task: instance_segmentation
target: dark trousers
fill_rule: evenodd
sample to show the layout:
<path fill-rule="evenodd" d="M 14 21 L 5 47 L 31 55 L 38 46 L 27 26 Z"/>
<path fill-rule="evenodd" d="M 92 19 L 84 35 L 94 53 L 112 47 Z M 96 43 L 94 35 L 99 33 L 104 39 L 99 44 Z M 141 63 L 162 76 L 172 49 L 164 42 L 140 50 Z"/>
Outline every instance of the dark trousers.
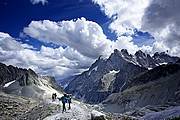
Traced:
<path fill-rule="evenodd" d="M 66 111 L 65 103 L 61 103 L 63 104 L 63 108 L 62 112 Z"/>
<path fill-rule="evenodd" d="M 69 101 L 69 108 L 67 109 L 71 109 L 70 103 L 71 104 Z"/>

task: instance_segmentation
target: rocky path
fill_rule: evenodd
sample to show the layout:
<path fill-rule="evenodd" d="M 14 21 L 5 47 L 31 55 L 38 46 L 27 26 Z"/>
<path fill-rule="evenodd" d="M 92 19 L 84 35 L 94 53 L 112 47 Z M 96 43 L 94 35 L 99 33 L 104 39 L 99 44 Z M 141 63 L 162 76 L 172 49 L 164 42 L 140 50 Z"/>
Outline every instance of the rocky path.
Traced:
<path fill-rule="evenodd" d="M 52 102 L 49 103 L 57 106 L 53 109 L 55 109 L 59 112 L 53 115 L 51 115 L 45 118 L 44 120 L 86 120 L 91 119 L 91 109 L 92 108 L 88 107 L 82 103 L 81 103 L 77 101 L 73 101 L 71 105 L 71 109 L 66 111 L 67 112 L 62 113 L 62 106 L 61 102 L 58 101 Z M 66 105 L 66 108 L 68 108 L 68 105 Z"/>
<path fill-rule="evenodd" d="M 67 111 L 63 113 L 62 112 L 62 104 L 61 102 L 57 100 L 53 102 L 52 103 L 51 99 L 47 99 L 43 101 L 36 101 L 36 100 L 20 96 L 11 95 L 2 93 L 0 91 L 0 120 L 44 120 L 90 120 L 91 118 L 91 114 L 92 110 L 96 109 L 96 107 L 91 105 L 85 104 L 75 100 L 72 100 L 71 108 L 72 109 L 68 110 L 68 104 L 66 105 Z"/>

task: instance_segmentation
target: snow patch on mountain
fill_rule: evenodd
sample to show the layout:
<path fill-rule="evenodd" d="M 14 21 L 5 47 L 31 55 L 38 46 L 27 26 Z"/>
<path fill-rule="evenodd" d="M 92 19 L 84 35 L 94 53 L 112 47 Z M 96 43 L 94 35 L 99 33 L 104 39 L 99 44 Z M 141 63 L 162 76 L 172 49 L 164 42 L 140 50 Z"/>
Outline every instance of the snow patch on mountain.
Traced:
<path fill-rule="evenodd" d="M 113 81 L 115 80 L 116 76 L 115 76 L 117 72 L 118 74 L 119 70 L 118 71 L 112 70 L 113 71 L 109 71 L 109 73 L 105 74 L 101 79 L 102 83 L 103 81 L 104 87 L 101 91 L 108 91 L 108 89 Z"/>
<path fill-rule="evenodd" d="M 159 63 L 159 65 L 166 65 L 168 63 L 164 62 L 163 63 Z"/>
<path fill-rule="evenodd" d="M 106 116 L 106 115 L 96 110 L 93 110 L 91 113 L 91 115 L 95 117 Z"/>
<path fill-rule="evenodd" d="M 115 74 L 119 72 L 121 70 L 114 71 L 116 70 L 109 71 L 110 74 Z"/>
<path fill-rule="evenodd" d="M 150 70 L 154 68 L 150 68 L 149 66 L 148 70 Z"/>
<path fill-rule="evenodd" d="M 88 75 L 92 75 L 90 74 L 94 71 L 97 71 L 98 67 L 97 65 L 96 67 L 95 67 L 91 70 L 89 71 Z"/>
<path fill-rule="evenodd" d="M 123 82 L 125 83 L 121 86 L 120 90 L 121 92 L 123 88 L 126 84 L 126 81 Z"/>
<path fill-rule="evenodd" d="M 10 82 L 9 82 L 4 85 L 3 87 L 8 87 L 9 86 L 17 80 L 15 80 Z"/>
<path fill-rule="evenodd" d="M 157 66 L 159 66 L 159 64 L 154 64 Z"/>
<path fill-rule="evenodd" d="M 62 96 L 63 94 L 58 92 L 58 91 L 54 89 L 50 86 L 48 81 L 46 79 L 42 78 L 38 80 L 40 81 L 40 85 L 37 86 L 40 88 L 43 92 L 44 90 L 43 95 L 43 97 L 46 98 L 52 99 L 51 98 L 52 93 L 56 93 L 58 96 Z M 42 81 L 42 79 L 43 79 L 43 80 Z"/>
<path fill-rule="evenodd" d="M 139 65 L 141 68 L 141 66 L 138 62 L 134 61 L 128 61 L 131 63 L 135 65 Z"/>

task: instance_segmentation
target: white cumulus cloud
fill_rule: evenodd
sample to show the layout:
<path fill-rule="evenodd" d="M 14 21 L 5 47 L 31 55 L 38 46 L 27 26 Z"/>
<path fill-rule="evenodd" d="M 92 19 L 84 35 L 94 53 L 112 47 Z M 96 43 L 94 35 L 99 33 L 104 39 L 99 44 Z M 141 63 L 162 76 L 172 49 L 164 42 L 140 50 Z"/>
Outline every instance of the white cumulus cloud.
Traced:
<path fill-rule="evenodd" d="M 125 34 L 130 36 L 136 33 L 132 30 L 137 29 L 141 31 L 147 32 L 154 36 L 156 40 L 152 46 L 143 46 L 138 48 L 138 49 L 142 49 L 144 51 L 149 53 L 160 52 L 164 52 L 168 50 L 168 53 L 172 55 L 179 56 L 180 56 L 180 26 L 179 22 L 180 18 L 180 15 L 178 11 L 180 10 L 180 1 L 178 0 L 92 0 L 94 3 L 99 5 L 101 10 L 103 11 L 105 15 L 112 19 L 112 21 L 109 26 L 109 28 L 117 34 L 117 38 Z M 133 48 L 137 48 L 132 42 L 130 39 L 128 43 L 126 40 L 127 46 L 128 46 L 133 44 Z M 131 50 L 129 47 L 126 49 Z M 118 44 L 124 44 L 122 43 L 124 42 L 120 43 Z"/>
<path fill-rule="evenodd" d="M 118 49 L 119 50 L 123 49 L 127 49 L 129 53 L 134 54 L 135 54 L 135 52 L 139 50 L 138 46 L 133 43 L 132 41 L 132 37 L 130 36 L 121 36 L 120 38 L 119 36 L 115 42 L 113 42 L 113 49 Z"/>
<path fill-rule="evenodd" d="M 46 0 L 30 0 L 30 1 L 33 5 L 37 4 L 42 3 L 42 5 L 44 5 L 48 3 L 48 1 Z"/>
<path fill-rule="evenodd" d="M 38 21 L 32 21 L 29 25 L 28 27 L 24 28 L 24 33 L 29 36 L 48 43 L 52 42 L 56 44 L 68 46 L 83 55 L 94 59 L 98 57 L 99 55 L 103 55 L 111 52 L 111 48 L 110 47 L 111 41 L 107 39 L 106 35 L 104 34 L 102 29 L 97 23 L 90 21 L 89 21 L 84 18 L 79 18 L 81 19 L 66 21 L 58 22 L 48 21 L 50 20 Z"/>
<path fill-rule="evenodd" d="M 152 0 L 151 3 L 146 10 L 144 15 L 143 18 L 142 30 L 146 31 L 150 33 L 156 38 L 157 42 L 155 43 L 154 44 L 152 49 L 158 51 L 166 51 L 168 50 L 170 54 L 180 56 L 180 21 L 180 15 L 178 11 L 180 10 L 180 1 L 178 0 Z"/>
<path fill-rule="evenodd" d="M 101 9 L 105 14 L 106 15 L 110 18 L 112 18 L 112 22 L 109 27 L 111 30 L 115 31 L 115 33 L 119 36 L 120 36 L 125 33 L 131 34 L 135 33 L 133 31 L 133 29 L 140 29 L 141 27 L 142 21 L 142 17 L 144 13 L 145 9 L 149 4 L 149 0 L 91 0 L 96 4 L 98 4 L 101 8 Z"/>
<path fill-rule="evenodd" d="M 17 41 L 9 35 L 4 33 L 0 33 L 0 42 L 1 42 L 0 46 L 1 52 L 0 51 L 1 56 L 0 61 L 7 64 L 11 64 L 16 66 L 26 68 L 30 68 L 34 70 L 38 73 L 42 75 L 49 75 L 54 76 L 57 78 L 64 78 L 70 75 L 78 74 L 85 70 L 89 68 L 92 63 L 101 55 L 108 57 L 113 51 L 115 49 L 131 48 L 130 52 L 135 52 L 137 48 L 129 41 L 133 38 L 120 37 L 115 41 L 110 41 L 107 37 L 103 32 L 102 28 L 95 22 L 89 21 L 84 18 L 79 18 L 81 19 L 67 21 L 55 22 L 47 20 L 39 21 L 32 21 L 28 26 L 24 28 L 23 36 L 29 36 L 31 37 L 47 43 L 54 43 L 60 45 L 60 47 L 55 49 L 53 48 L 42 46 L 39 51 L 35 50 L 30 46 L 21 43 Z M 62 45 L 67 47 L 64 48 L 63 49 Z"/>
<path fill-rule="evenodd" d="M 25 27 L 23 31 L 25 36 L 28 36 L 47 43 L 53 43 L 57 44 L 61 46 L 66 46 L 66 48 L 65 49 L 61 47 L 56 49 L 46 47 L 42 46 L 40 52 L 40 54 L 44 57 L 49 59 L 45 60 L 45 61 L 49 61 L 48 63 L 43 61 L 41 65 L 41 61 L 38 66 L 43 66 L 42 71 L 46 72 L 53 71 L 49 73 L 51 73 L 55 74 L 55 73 L 63 75 L 64 74 L 69 74 L 77 73 L 86 69 L 89 68 L 92 63 L 101 55 L 108 57 L 114 50 L 115 49 L 128 49 L 130 53 L 134 54 L 138 49 L 137 45 L 134 45 L 132 41 L 132 37 L 126 37 L 120 36 L 117 40 L 113 41 L 109 40 L 105 34 L 103 32 L 102 28 L 96 23 L 92 21 L 89 21 L 84 18 L 74 20 L 55 22 L 49 20 L 37 21 L 33 21 L 27 26 L 29 27 Z M 52 65 L 52 66 L 47 66 L 44 64 L 48 64 Z M 57 69 L 62 69 L 58 73 Z M 57 66 L 56 67 L 52 69 L 52 67 L 53 66 Z"/>
<path fill-rule="evenodd" d="M 30 68 L 34 70 L 37 73 L 41 75 L 49 75 L 53 76 L 57 78 L 64 78 L 70 75 L 72 75 L 80 73 L 88 68 L 94 61 L 94 59 L 84 56 L 72 48 L 68 47 L 64 48 L 60 47 L 55 49 L 48 47 L 42 46 L 40 50 L 41 51 L 35 51 L 33 47 L 26 44 L 23 44 L 17 41 L 8 34 L 6 33 L 0 32 L 0 62 L 4 63 L 8 65 L 12 65 L 23 68 Z"/>

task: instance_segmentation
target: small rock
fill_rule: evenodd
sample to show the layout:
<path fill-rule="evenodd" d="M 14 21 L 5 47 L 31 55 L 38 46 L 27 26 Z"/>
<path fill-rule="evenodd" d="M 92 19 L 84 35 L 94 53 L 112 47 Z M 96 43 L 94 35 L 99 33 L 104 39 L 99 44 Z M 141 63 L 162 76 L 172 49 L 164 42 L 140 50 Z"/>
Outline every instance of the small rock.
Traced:
<path fill-rule="evenodd" d="M 106 120 L 106 115 L 98 111 L 94 110 L 91 112 L 91 120 Z"/>
<path fill-rule="evenodd" d="M 14 107 L 12 106 L 8 106 L 7 109 L 12 109 Z"/>

